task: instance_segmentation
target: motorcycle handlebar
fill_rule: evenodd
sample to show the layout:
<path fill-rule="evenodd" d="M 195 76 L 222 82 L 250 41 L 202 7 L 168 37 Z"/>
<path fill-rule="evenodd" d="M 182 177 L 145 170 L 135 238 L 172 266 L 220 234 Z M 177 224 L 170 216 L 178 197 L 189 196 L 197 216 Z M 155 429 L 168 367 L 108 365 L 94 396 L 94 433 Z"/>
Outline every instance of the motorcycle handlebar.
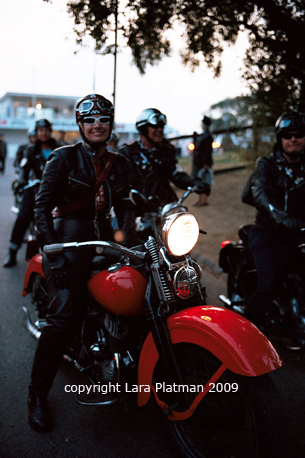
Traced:
<path fill-rule="evenodd" d="M 98 241 L 90 241 L 86 242 L 75 242 L 46 245 L 43 248 L 43 250 L 46 255 L 59 254 L 65 251 L 72 251 L 77 249 L 86 248 L 98 248 L 102 249 L 101 254 L 105 249 L 107 255 L 107 249 L 114 250 L 126 256 L 128 256 L 141 261 L 145 259 L 146 253 L 141 252 L 131 249 L 122 246 L 112 242 Z"/>
<path fill-rule="evenodd" d="M 181 197 L 178 201 L 179 204 L 183 203 L 183 202 L 191 193 L 196 191 L 196 186 L 192 187 L 188 187 L 187 190 Z"/>

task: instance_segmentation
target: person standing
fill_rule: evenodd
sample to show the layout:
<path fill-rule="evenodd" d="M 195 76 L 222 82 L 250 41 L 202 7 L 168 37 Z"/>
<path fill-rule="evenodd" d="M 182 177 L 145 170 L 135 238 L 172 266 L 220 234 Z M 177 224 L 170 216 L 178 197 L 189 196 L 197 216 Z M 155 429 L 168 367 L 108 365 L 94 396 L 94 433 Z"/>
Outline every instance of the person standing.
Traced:
<path fill-rule="evenodd" d="M 209 127 L 211 124 L 211 119 L 205 115 L 202 122 L 203 133 L 199 136 L 197 140 L 193 158 L 193 176 L 200 179 L 211 187 L 213 182 L 213 173 L 212 169 L 213 161 L 212 155 L 213 149 L 212 145 L 213 141 L 213 138 L 209 131 Z M 197 206 L 203 206 L 208 205 L 208 194 L 202 192 L 199 196 L 198 201 L 193 205 Z"/>
<path fill-rule="evenodd" d="M 114 117 L 114 109 L 111 102 L 100 94 L 91 94 L 77 101 L 75 112 L 76 119 L 83 141 L 74 145 L 61 147 L 53 151 L 45 167 L 36 201 L 35 214 L 35 221 L 40 246 L 56 243 L 75 242 L 94 240 L 112 240 L 113 235 L 108 215 L 112 205 L 118 218 L 118 224 L 123 236 L 123 245 L 132 246 L 135 232 L 133 203 L 129 200 L 130 186 L 127 160 L 116 153 L 108 152 L 106 146 L 111 134 Z M 85 296 L 87 290 L 86 285 L 90 275 L 90 266 L 95 253 L 94 248 L 92 252 L 84 251 L 74 251 L 63 254 L 43 256 L 42 267 L 46 278 L 49 303 L 46 326 L 42 329 L 34 359 L 29 389 L 28 410 L 28 420 L 31 427 L 35 430 L 42 433 L 51 429 L 52 425 L 47 405 L 47 398 L 63 356 L 75 334 L 80 330 L 87 307 Z M 112 394 L 104 394 L 104 403 L 109 404 L 115 401 Z M 111 377 L 111 362 L 109 362 L 109 372 Z"/>
<path fill-rule="evenodd" d="M 7 154 L 7 145 L 5 141 L 4 140 L 4 136 L 1 132 L 0 135 L 0 168 L 2 172 L 3 175 L 5 171 L 5 166 Z"/>
<path fill-rule="evenodd" d="M 41 119 L 36 122 L 35 129 L 37 139 L 34 145 L 28 148 L 23 158 L 20 163 L 18 183 L 17 188 L 22 189 L 22 200 L 18 215 L 13 227 L 9 244 L 9 250 L 2 267 L 9 268 L 14 267 L 17 263 L 17 253 L 21 246 L 27 229 L 34 216 L 35 199 L 39 185 L 39 182 L 35 186 L 27 187 L 29 180 L 40 180 L 47 160 L 52 151 L 58 146 L 55 139 L 51 137 L 52 131 L 52 124 L 46 119 Z"/>

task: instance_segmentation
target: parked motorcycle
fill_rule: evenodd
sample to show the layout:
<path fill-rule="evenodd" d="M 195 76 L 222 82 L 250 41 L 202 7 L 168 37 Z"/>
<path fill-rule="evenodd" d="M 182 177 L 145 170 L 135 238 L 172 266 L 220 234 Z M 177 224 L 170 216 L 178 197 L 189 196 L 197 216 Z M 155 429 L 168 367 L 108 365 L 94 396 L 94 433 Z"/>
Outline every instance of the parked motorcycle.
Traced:
<path fill-rule="evenodd" d="M 285 424 L 278 410 L 279 401 L 269 374 L 282 366 L 281 358 L 267 338 L 250 322 L 229 310 L 213 306 L 204 306 L 200 282 L 201 269 L 189 254 L 197 242 L 199 231 L 197 220 L 193 215 L 183 211 L 165 217 L 157 237 L 149 236 L 145 244 L 129 249 L 112 242 L 96 241 L 55 244 L 43 247 L 47 255 L 73 250 L 96 250 L 97 254 L 93 260 L 92 274 L 88 282 L 88 310 L 80 335 L 76 336 L 65 359 L 73 363 L 88 379 L 88 385 L 78 385 L 77 400 L 82 404 L 98 404 L 98 390 L 115 388 L 116 400 L 137 399 L 138 407 L 146 406 L 150 399 L 154 399 L 183 456 L 191 458 L 250 458 L 286 456 L 286 436 L 280 429 Z M 41 265 L 41 255 L 36 255 L 29 262 L 24 279 L 23 296 L 30 294 L 36 311 L 34 319 L 29 307 L 23 307 L 27 318 L 27 328 L 34 337 L 38 338 L 46 317 L 48 304 L 45 280 Z M 102 364 L 109 356 L 109 348 L 113 356 L 116 382 L 107 383 Z"/>
<path fill-rule="evenodd" d="M 304 286 L 305 282 L 304 273 L 305 260 L 304 255 L 305 250 L 303 245 L 298 246 L 298 262 L 287 259 L 285 269 L 284 281 L 266 314 L 265 320 L 262 324 L 267 334 L 276 339 L 280 339 L 285 346 L 290 349 L 300 349 L 305 343 L 305 293 Z M 243 225 L 238 229 L 239 242 L 223 241 L 219 256 L 219 265 L 227 275 L 227 296 L 222 295 L 218 298 L 225 304 L 227 308 L 243 315 L 246 311 L 247 303 L 257 287 L 257 275 L 251 251 L 249 247 L 249 238 L 252 225 Z M 294 336 L 295 343 L 291 343 L 291 336 Z"/>

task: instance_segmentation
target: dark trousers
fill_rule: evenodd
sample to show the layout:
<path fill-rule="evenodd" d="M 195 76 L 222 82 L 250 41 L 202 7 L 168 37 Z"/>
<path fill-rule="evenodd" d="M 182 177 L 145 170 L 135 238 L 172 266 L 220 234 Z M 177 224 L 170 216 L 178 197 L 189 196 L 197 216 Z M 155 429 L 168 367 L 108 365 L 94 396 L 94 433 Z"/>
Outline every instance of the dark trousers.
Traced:
<path fill-rule="evenodd" d="M 32 187 L 24 190 L 21 205 L 18 214 L 17 218 L 14 224 L 11 236 L 10 244 L 10 248 L 18 249 L 22 245 L 26 231 L 34 217 L 34 212 L 36 192 L 37 191 L 36 187 Z"/>
<path fill-rule="evenodd" d="M 51 388 L 63 356 L 69 346 L 74 335 L 80 331 L 87 308 L 86 299 L 86 286 L 90 273 L 90 267 L 92 258 L 94 254 L 94 249 L 69 252 L 65 254 L 70 260 L 73 267 L 73 278 L 71 288 L 60 290 L 54 286 L 49 262 L 45 255 L 43 258 L 43 270 L 46 277 L 49 305 L 47 320 L 47 325 L 42 329 L 35 355 L 32 371 L 31 381 L 29 389 L 30 393 L 35 395 L 46 396 Z M 92 240 L 96 239 L 93 224 L 83 221 L 67 220 L 59 219 L 57 226 L 57 232 L 60 237 L 62 233 L 66 235 L 60 239 L 64 242 Z"/>
<path fill-rule="evenodd" d="M 294 233 L 283 230 L 277 230 L 270 228 L 266 228 L 262 226 L 254 225 L 251 231 L 250 242 L 250 246 L 257 271 L 258 283 L 258 287 L 248 302 L 246 317 L 255 324 L 262 324 L 264 318 L 273 300 L 279 291 L 284 280 L 285 270 L 285 264 L 288 257 L 294 262 L 299 262 L 297 246 L 305 241 L 305 236 L 300 233 Z"/>
<path fill-rule="evenodd" d="M 2 158 L 1 156 L 0 161 L 0 172 L 1 170 L 3 174 L 5 171 L 5 166 L 6 158 Z"/>

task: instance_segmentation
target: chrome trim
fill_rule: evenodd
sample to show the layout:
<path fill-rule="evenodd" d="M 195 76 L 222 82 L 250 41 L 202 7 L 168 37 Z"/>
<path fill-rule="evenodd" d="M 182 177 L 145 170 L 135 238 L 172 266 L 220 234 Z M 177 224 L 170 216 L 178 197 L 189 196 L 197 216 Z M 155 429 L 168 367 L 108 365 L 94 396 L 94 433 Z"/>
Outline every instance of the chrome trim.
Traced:
<path fill-rule="evenodd" d="M 41 333 L 33 323 L 32 323 L 28 309 L 24 306 L 22 306 L 22 308 L 25 314 L 26 318 L 26 327 L 32 336 L 33 337 L 37 340 L 38 340 L 41 334 Z"/>

